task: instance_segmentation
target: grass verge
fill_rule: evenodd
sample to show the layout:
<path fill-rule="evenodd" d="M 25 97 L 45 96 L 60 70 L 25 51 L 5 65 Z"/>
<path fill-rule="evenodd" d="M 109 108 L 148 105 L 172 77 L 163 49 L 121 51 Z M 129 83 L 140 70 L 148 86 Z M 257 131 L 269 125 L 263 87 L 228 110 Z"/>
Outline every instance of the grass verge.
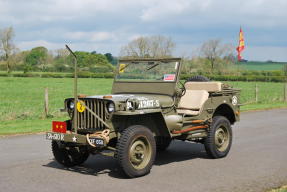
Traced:
<path fill-rule="evenodd" d="M 274 189 L 273 189 L 267 192 L 287 192 L 287 185 L 281 187 L 280 188 Z"/>
<path fill-rule="evenodd" d="M 65 119 L 64 114 L 59 112 L 59 108 L 63 108 L 63 102 L 65 98 L 73 97 L 73 79 L 65 78 L 31 78 L 9 77 L 0 77 L 0 88 L 1 92 L 0 97 L 0 135 L 5 135 L 23 133 L 32 133 L 46 131 L 50 129 L 52 120 L 58 120 Z M 242 111 L 261 110 L 265 109 L 282 108 L 287 107 L 287 103 L 282 102 L 284 95 L 284 83 L 258 82 L 227 82 L 236 88 L 240 88 L 242 90 L 240 98 L 240 103 L 251 103 L 240 107 Z M 90 95 L 98 95 L 109 94 L 111 90 L 113 79 L 102 79 L 90 78 L 88 79 L 79 79 L 78 84 L 79 93 Z M 44 119 L 44 89 L 48 87 L 49 93 L 49 114 L 55 118 L 52 119 Z M 256 83 L 258 88 L 258 103 L 255 103 L 255 87 Z"/>
<path fill-rule="evenodd" d="M 54 120 L 65 120 L 65 118 L 59 118 L 55 119 L 48 119 L 28 120 L 15 120 L 11 121 L 9 120 L 5 121 L 1 121 L 0 128 L 0 135 L 8 135 L 25 134 L 42 132 L 51 130 L 51 122 Z"/>

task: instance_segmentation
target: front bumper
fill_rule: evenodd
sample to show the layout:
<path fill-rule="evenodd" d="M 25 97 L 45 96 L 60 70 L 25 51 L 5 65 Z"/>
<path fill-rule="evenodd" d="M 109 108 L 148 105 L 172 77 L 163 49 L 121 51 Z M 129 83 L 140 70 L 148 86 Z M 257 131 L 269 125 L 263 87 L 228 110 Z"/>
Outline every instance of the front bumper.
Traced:
<path fill-rule="evenodd" d="M 72 133 L 66 133 L 50 132 L 46 132 L 46 139 L 49 140 L 53 140 L 65 142 L 70 143 L 85 145 L 90 145 L 88 141 L 87 140 L 87 135 L 83 135 Z M 107 146 L 107 145 L 106 141 L 102 138 L 98 137 L 89 137 L 90 144 L 91 143 L 98 148 L 102 148 Z"/>

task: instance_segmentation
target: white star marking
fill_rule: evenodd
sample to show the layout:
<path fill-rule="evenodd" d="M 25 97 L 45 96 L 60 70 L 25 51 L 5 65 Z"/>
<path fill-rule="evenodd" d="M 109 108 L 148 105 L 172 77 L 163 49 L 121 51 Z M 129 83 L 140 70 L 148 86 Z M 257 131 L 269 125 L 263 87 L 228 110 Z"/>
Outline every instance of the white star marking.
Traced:
<path fill-rule="evenodd" d="M 77 142 L 77 138 L 75 136 L 72 138 L 73 142 Z"/>

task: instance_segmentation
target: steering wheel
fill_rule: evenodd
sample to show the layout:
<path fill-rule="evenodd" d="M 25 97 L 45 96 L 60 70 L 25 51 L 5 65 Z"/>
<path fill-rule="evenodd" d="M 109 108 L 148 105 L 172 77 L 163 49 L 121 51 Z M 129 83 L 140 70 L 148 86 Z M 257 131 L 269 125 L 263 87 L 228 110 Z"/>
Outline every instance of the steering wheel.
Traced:
<path fill-rule="evenodd" d="M 183 91 L 181 93 L 181 97 L 185 95 L 186 91 L 186 89 L 184 85 L 181 81 L 177 81 L 179 82 L 181 86 L 180 90 Z"/>

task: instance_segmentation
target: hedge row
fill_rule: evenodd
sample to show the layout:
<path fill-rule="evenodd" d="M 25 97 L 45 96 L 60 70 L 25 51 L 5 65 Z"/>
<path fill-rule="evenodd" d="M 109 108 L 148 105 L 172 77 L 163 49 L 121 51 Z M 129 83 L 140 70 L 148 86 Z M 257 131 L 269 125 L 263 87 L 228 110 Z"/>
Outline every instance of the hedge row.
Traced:
<path fill-rule="evenodd" d="M 246 76 L 284 76 L 285 74 L 285 72 L 281 70 L 277 70 L 263 71 L 257 71 L 247 70 L 243 70 L 241 71 L 235 72 L 230 74 L 230 75 L 234 75 L 238 74 Z M 201 75 L 207 76 L 210 75 L 228 75 L 225 73 L 223 73 L 219 71 L 212 73 L 214 74 L 203 71 L 199 71 L 197 72 L 193 72 L 188 74 Z"/>
<path fill-rule="evenodd" d="M 16 73 L 12 74 L 4 73 L 0 73 L 0 76 L 5 77 L 34 77 L 51 78 L 73 78 L 74 76 L 74 74 L 70 73 L 37 73 L 33 72 L 35 73 Z M 113 78 L 114 76 L 114 74 L 112 73 L 99 73 L 83 72 L 79 72 L 78 75 L 79 78 Z"/>
<path fill-rule="evenodd" d="M 260 75 L 256 76 L 247 75 L 243 76 L 244 75 L 239 76 L 223 75 L 204 75 L 207 77 L 212 80 L 217 81 L 254 81 L 271 82 L 286 82 L 286 77 L 284 76 L 264 76 Z M 186 80 L 191 77 L 191 75 L 183 74 L 185 75 L 181 75 L 181 79 Z"/>
<path fill-rule="evenodd" d="M 211 79 L 211 80 L 220 81 L 253 81 L 274 82 L 285 82 L 287 77 L 283 76 L 273 76 L 253 75 L 243 75 L 239 76 L 225 75 L 204 75 L 207 77 Z M 73 78 L 74 75 L 71 73 L 37 73 L 33 72 L 35 73 L 14 73 L 10 74 L 6 73 L 0 73 L 0 76 L 5 77 L 32 77 L 53 78 Z M 81 78 L 113 78 L 115 74 L 111 73 L 92 73 L 87 71 L 83 71 L 78 73 L 78 77 Z M 179 77 L 183 80 L 186 80 L 192 76 L 194 76 L 194 74 L 183 74 Z"/>

